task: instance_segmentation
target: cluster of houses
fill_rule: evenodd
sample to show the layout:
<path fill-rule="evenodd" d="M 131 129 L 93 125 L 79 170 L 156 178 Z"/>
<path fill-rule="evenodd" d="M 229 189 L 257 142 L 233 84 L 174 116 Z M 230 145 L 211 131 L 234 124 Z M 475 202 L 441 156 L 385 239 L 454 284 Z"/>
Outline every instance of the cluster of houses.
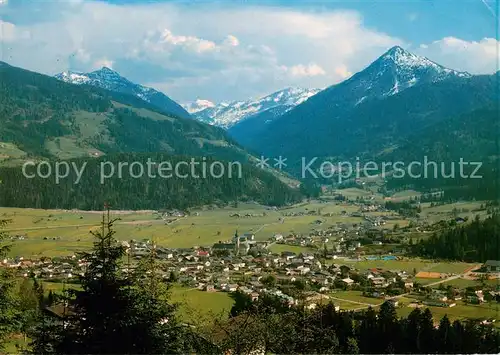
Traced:
<path fill-rule="evenodd" d="M 411 304 L 410 307 L 421 307 L 428 306 L 448 308 L 456 306 L 458 301 L 462 301 L 469 304 L 479 304 L 492 301 L 498 302 L 500 298 L 500 290 L 489 287 L 487 289 L 475 288 L 458 289 L 458 288 L 451 287 L 447 289 L 431 289 L 429 293 L 428 290 L 415 290 L 410 296 L 417 300 Z"/>
<path fill-rule="evenodd" d="M 27 239 L 27 236 L 25 235 L 12 235 L 8 237 L 11 239 L 9 240 L 14 241 L 19 240 L 23 240 Z"/>
<path fill-rule="evenodd" d="M 265 217 L 266 213 L 264 212 L 262 213 L 248 213 L 244 214 L 240 213 L 232 213 L 229 215 L 230 217 L 245 218 Z"/>
<path fill-rule="evenodd" d="M 383 216 L 379 216 L 375 217 L 364 216 L 364 219 L 373 226 L 378 227 L 386 224 L 387 217 Z"/>
<path fill-rule="evenodd" d="M 244 252 L 257 244 L 254 234 L 249 233 L 240 235 L 236 233 L 231 243 L 217 243 L 211 248 L 193 248 L 171 249 L 157 246 L 147 240 L 122 242 L 133 264 L 144 256 L 154 254 L 160 261 L 162 278 L 173 280 L 186 286 L 209 292 L 232 292 L 239 291 L 249 295 L 252 300 L 257 300 L 262 293 L 271 294 L 281 298 L 289 305 L 297 305 L 299 301 L 287 292 L 299 283 L 306 285 L 309 293 L 306 299 L 307 307 L 313 307 L 328 298 L 330 293 L 338 289 L 363 291 L 363 296 L 384 299 L 388 299 L 397 294 L 409 294 L 420 301 L 415 303 L 415 307 L 424 305 L 447 307 L 453 307 L 458 299 L 473 303 L 480 303 L 491 297 L 500 297 L 498 290 L 489 290 L 469 289 L 465 290 L 416 288 L 414 284 L 415 276 L 404 271 L 396 270 L 389 271 L 376 268 L 361 271 L 346 265 L 328 262 L 317 254 L 309 253 L 296 253 L 288 251 L 277 254 L 261 248 L 259 253 L 254 255 Z M 75 256 L 60 258 L 43 258 L 39 260 L 26 260 L 22 258 L 6 259 L 1 262 L 1 266 L 15 268 L 24 277 L 32 275 L 44 279 L 63 282 L 83 274 L 86 265 Z M 490 269 L 498 267 L 498 262 L 489 261 L 484 265 Z M 127 271 L 131 264 L 126 264 L 123 271 Z M 392 255 L 383 258 L 397 258 Z M 275 239 L 281 238 L 276 234 Z M 221 250 L 228 251 L 221 254 Z"/>
<path fill-rule="evenodd" d="M 187 212 L 182 211 L 178 210 L 171 210 L 169 211 L 165 211 L 161 214 L 164 219 L 169 217 L 173 217 L 182 218 L 187 216 Z"/>
<path fill-rule="evenodd" d="M 55 281 L 59 281 L 64 282 L 84 273 L 85 267 L 85 263 L 77 259 L 74 255 L 70 257 L 49 258 L 43 257 L 39 259 L 26 259 L 22 257 L 10 258 L 6 258 L 0 262 L 0 267 L 5 267 L 17 270 L 19 275 L 25 277 L 33 276 L 38 278 Z"/>

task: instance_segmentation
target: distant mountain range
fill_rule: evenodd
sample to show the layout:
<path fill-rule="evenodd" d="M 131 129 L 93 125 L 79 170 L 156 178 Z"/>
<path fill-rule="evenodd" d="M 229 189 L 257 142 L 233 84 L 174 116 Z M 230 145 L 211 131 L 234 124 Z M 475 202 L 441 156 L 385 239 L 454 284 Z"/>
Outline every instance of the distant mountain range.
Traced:
<path fill-rule="evenodd" d="M 365 69 L 343 82 L 329 87 L 313 96 L 306 101 L 281 115 L 268 124 L 262 124 L 262 120 L 256 120 L 254 126 L 249 119 L 231 128 L 230 133 L 241 144 L 267 156 L 283 156 L 297 160 L 301 157 L 319 157 L 352 158 L 358 156 L 374 156 L 385 149 L 393 147 L 410 134 L 415 134 L 445 118 L 465 113 L 499 101 L 497 94 L 498 77 L 494 75 L 476 76 L 446 68 L 426 58 L 417 56 L 399 47 L 393 47 L 377 59 Z"/>
<path fill-rule="evenodd" d="M 440 123 L 452 118 L 455 124 L 466 117 L 470 111 L 491 107 L 500 100 L 497 95 L 498 75 L 473 75 L 447 68 L 428 59 L 416 55 L 396 46 L 384 53 L 366 68 L 345 81 L 322 90 L 316 89 L 287 88 L 261 98 L 215 104 L 211 101 L 199 99 L 182 107 L 161 93 L 131 82 L 108 68 L 85 74 L 72 72 L 58 73 L 57 78 L 70 83 L 92 85 L 116 92 L 133 95 L 164 112 L 174 112 L 173 116 L 190 117 L 213 126 L 224 128 L 240 144 L 256 154 L 287 157 L 290 171 L 295 171 L 294 166 L 300 157 L 324 157 L 340 159 L 387 157 L 387 152 L 392 152 L 391 158 L 398 154 L 409 156 L 408 139 L 414 142 L 425 141 L 434 127 L 449 127 L 450 124 Z M 488 138 L 479 140 L 469 139 L 456 140 L 466 146 L 457 147 L 439 145 L 439 135 L 434 135 L 442 157 L 456 156 L 455 148 L 473 151 L 480 155 L 484 147 L 490 147 Z M 436 145 L 424 144 L 421 149 L 430 153 Z"/>
<path fill-rule="evenodd" d="M 180 105 L 161 92 L 151 88 L 134 83 L 123 77 L 115 71 L 104 66 L 102 69 L 87 73 L 68 71 L 63 72 L 55 75 L 56 78 L 65 82 L 78 85 L 90 85 L 112 91 L 135 96 L 155 106 L 164 112 L 171 115 L 183 118 L 190 118 L 189 113 Z"/>
<path fill-rule="evenodd" d="M 287 88 L 255 100 L 253 99 L 242 101 L 224 102 L 219 104 L 215 104 L 207 100 L 197 100 L 192 103 L 185 104 L 184 107 L 193 117 L 203 122 L 228 129 L 229 128 L 253 116 L 265 113 L 269 113 L 267 120 L 270 121 L 299 105 L 321 90 L 318 89 Z"/>
<path fill-rule="evenodd" d="M 322 90 L 288 88 L 259 99 L 217 104 L 202 99 L 182 107 L 160 92 L 132 82 L 107 67 L 90 73 L 63 72 L 54 78 L 25 70 L 0 62 L 0 111 L 2 119 L 0 127 L 0 162 L 2 166 L 18 164 L 28 158 L 66 159 L 121 155 L 120 159 L 132 154 L 156 152 L 174 157 L 185 156 L 246 162 L 248 178 L 237 182 L 225 181 L 199 185 L 195 180 L 167 185 L 155 185 L 156 191 L 188 191 L 190 196 L 187 200 L 174 193 L 167 206 L 186 206 L 239 199 L 260 199 L 264 203 L 282 204 L 299 199 L 301 194 L 275 178 L 296 186 L 296 181 L 271 169 L 272 176 L 255 168 L 255 155 L 287 158 L 287 170 L 297 176 L 300 158 L 324 157 L 331 161 L 352 159 L 396 161 L 421 158 L 423 154 L 438 160 L 453 161 L 462 157 L 477 160 L 488 159 L 487 176 L 494 180 L 497 172 L 493 166 L 498 162 L 498 91 L 500 75 L 475 75 L 450 69 L 394 46 L 368 66 L 345 81 Z M 102 194 L 140 202 L 132 208 L 145 208 L 154 201 L 159 206 L 158 195 L 144 199 L 131 196 L 139 190 L 148 193 L 150 185 L 145 182 L 134 184 L 135 192 L 130 192 L 116 180 L 117 189 L 101 190 L 95 187 L 81 208 L 94 208 L 93 199 L 99 200 Z M 8 205 L 15 206 L 26 187 L 15 177 L 9 183 L 9 192 L 3 196 Z M 450 181 L 446 184 L 455 189 L 455 196 L 476 196 L 482 184 L 469 184 L 467 195 L 460 188 L 463 181 Z M 60 207 L 57 201 L 64 201 L 64 208 L 70 208 L 72 199 L 69 193 L 56 198 L 45 195 L 49 202 L 38 201 L 38 207 Z M 25 201 L 27 207 L 39 198 L 34 189 Z M 443 182 L 436 181 L 430 184 L 424 181 L 419 184 L 424 188 L 438 188 Z M 401 181 L 394 188 L 412 185 L 413 181 Z M 5 176 L 17 176 L 17 170 L 4 170 Z M 87 194 L 84 190 L 75 192 L 79 199 Z M 40 188 L 49 188 L 40 181 Z M 494 185 L 487 192 L 497 191 Z"/>

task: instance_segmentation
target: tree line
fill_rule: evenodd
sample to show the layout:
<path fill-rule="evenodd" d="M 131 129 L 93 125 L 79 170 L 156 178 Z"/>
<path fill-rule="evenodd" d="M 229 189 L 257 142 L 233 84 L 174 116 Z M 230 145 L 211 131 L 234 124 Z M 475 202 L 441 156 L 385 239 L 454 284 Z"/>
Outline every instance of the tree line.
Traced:
<path fill-rule="evenodd" d="M 413 247 L 413 252 L 418 255 L 431 258 L 438 258 L 454 260 L 477 262 L 484 262 L 490 259 L 495 260 L 499 260 L 500 236 L 500 216 L 496 213 L 481 221 L 478 215 L 471 223 L 463 225 L 457 225 L 451 229 L 447 229 L 439 233 L 435 233 L 426 240 L 422 240 Z"/>
<path fill-rule="evenodd" d="M 231 311 L 232 318 L 224 324 L 219 325 L 228 335 L 223 343 L 226 349 L 237 349 L 236 353 L 248 353 L 259 348 L 264 353 L 328 353 L 332 354 L 383 353 L 497 353 L 500 345 L 497 330 L 490 326 L 480 325 L 472 321 L 463 322 L 456 320 L 451 322 L 446 314 L 436 325 L 429 309 L 416 308 L 405 318 L 398 318 L 393 302 L 384 302 L 378 311 L 370 308 L 361 312 L 337 312 L 332 302 L 320 304 L 312 310 L 301 307 L 289 307 L 276 297 L 270 296 L 261 297 L 254 303 L 245 295 L 240 293 L 234 296 L 235 303 Z"/>
<path fill-rule="evenodd" d="M 299 201 L 302 196 L 301 191 L 291 188 L 273 175 L 247 164 L 241 164 L 241 176 L 239 176 L 239 167 L 232 169 L 232 175 L 229 174 L 229 162 L 221 162 L 225 168 L 224 176 L 212 176 L 209 170 L 204 178 L 200 170 L 204 163 L 208 168 L 216 160 L 210 159 L 184 157 L 158 153 L 144 154 L 132 153 L 128 154 L 118 154 L 97 159 L 76 159 L 67 162 L 80 168 L 86 164 L 80 180 L 73 168 L 67 177 L 56 183 L 53 174 L 48 178 L 37 176 L 27 179 L 19 167 L 0 167 L 2 182 L 0 189 L 0 199 L 3 205 L 8 207 L 51 208 L 93 210 L 100 209 L 104 200 L 116 209 L 140 209 L 186 208 L 211 204 L 225 204 L 235 201 L 254 201 L 268 205 L 280 206 Z M 148 159 L 155 163 L 168 162 L 175 167 L 177 163 L 196 161 L 200 168 L 196 172 L 197 177 L 192 175 L 188 167 L 182 166 L 182 176 L 175 176 L 174 170 L 170 171 L 172 177 L 164 178 L 155 171 L 155 177 L 149 177 L 146 169 Z M 137 169 L 130 174 L 130 168 L 123 168 L 123 176 L 118 173 L 118 165 L 124 162 L 136 162 L 144 167 L 144 174 L 137 177 Z M 115 168 L 115 174 L 101 182 L 103 176 L 101 166 L 103 162 Z M 49 161 L 54 168 L 55 161 Z M 34 173 L 31 167 L 30 174 Z"/>

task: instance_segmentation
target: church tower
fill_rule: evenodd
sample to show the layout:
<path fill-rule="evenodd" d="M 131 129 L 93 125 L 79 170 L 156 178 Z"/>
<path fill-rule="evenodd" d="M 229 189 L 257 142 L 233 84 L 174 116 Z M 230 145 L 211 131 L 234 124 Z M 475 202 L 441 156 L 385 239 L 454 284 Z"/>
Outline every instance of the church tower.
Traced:
<path fill-rule="evenodd" d="M 235 254 L 237 255 L 239 254 L 240 246 L 240 239 L 238 235 L 238 231 L 236 230 L 234 238 L 236 238 L 235 249 Z"/>

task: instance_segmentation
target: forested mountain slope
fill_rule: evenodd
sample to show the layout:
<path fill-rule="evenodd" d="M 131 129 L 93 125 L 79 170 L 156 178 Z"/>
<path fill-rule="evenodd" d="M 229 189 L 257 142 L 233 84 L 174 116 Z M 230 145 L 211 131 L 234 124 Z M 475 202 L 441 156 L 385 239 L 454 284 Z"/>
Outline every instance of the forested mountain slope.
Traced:
<path fill-rule="evenodd" d="M 394 145 L 394 143 L 444 119 L 471 111 L 498 101 L 498 75 L 473 76 L 445 68 L 425 58 L 419 57 L 396 47 L 384 54 L 365 69 L 343 82 L 329 87 L 258 130 L 250 131 L 242 141 L 251 148 L 270 156 L 282 155 L 289 158 L 320 157 L 352 158 L 358 156 L 368 156 Z"/>
<path fill-rule="evenodd" d="M 90 86 L 69 84 L 54 78 L 13 67 L 5 63 L 0 63 L 0 158 L 4 166 L 1 173 L 0 203 L 4 206 L 40 208 L 67 208 L 98 209 L 105 200 L 115 207 L 126 209 L 183 208 L 213 203 L 224 203 L 237 200 L 251 200 L 276 205 L 280 205 L 300 199 L 300 192 L 280 181 L 276 176 L 260 170 L 254 166 L 254 158 L 230 138 L 222 129 L 190 119 L 169 116 L 157 108 L 139 98 Z M 120 162 L 130 164 L 137 161 L 145 166 L 148 158 L 159 163 L 166 159 L 175 168 L 175 163 L 187 164 L 194 158 L 198 163 L 219 161 L 227 168 L 222 177 L 213 179 L 209 169 L 206 177 L 196 177 L 190 171 L 183 171 L 180 177 L 174 170 L 171 178 L 150 178 L 146 172 L 139 178 L 122 178 L 116 174 L 104 184 L 100 182 L 100 164 L 105 160 L 116 167 Z M 32 159 L 36 161 L 45 160 L 54 166 L 56 160 L 75 159 L 74 163 L 81 168 L 86 161 L 87 167 L 78 185 L 69 178 L 56 183 L 52 177 L 47 179 L 39 178 L 30 179 L 23 176 L 20 163 Z M 232 177 L 228 175 L 227 165 L 231 162 L 242 162 L 241 174 L 237 170 Z M 219 175 L 220 170 L 215 169 L 215 175 Z"/>
<path fill-rule="evenodd" d="M 66 83 L 54 78 L 0 63 L 0 142 L 11 143 L 28 155 L 49 157 L 66 158 L 122 152 L 156 152 L 161 151 L 173 154 L 216 156 L 231 159 L 247 159 L 249 155 L 221 129 L 192 120 L 169 116 L 154 106 L 136 97 L 84 85 L 80 86 Z"/>

